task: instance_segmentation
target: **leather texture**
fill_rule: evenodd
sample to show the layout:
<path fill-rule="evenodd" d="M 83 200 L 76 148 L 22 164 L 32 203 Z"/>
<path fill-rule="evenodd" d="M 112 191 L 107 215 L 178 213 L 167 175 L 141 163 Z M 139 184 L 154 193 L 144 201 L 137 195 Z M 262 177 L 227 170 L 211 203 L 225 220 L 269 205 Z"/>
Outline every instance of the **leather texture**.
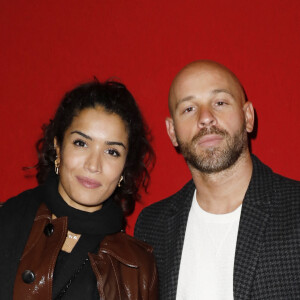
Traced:
<path fill-rule="evenodd" d="M 240 300 L 257 299 L 283 299 L 300 299 L 300 183 L 273 173 L 271 169 L 259 161 L 256 157 L 252 154 L 253 168 L 253 174 L 243 202 L 239 227 L 235 256 L 233 285 L 234 299 Z M 139 216 L 135 229 L 135 236 L 153 246 L 158 270 L 159 279 L 160 299 L 167 300 L 175 300 L 176 296 L 178 277 L 186 226 L 195 188 L 194 181 L 190 181 L 177 193 L 144 209 Z"/>
<path fill-rule="evenodd" d="M 105 237 L 102 241 L 99 248 L 98 254 L 88 254 L 91 265 L 97 280 L 97 286 L 101 300 L 142 299 L 154 300 L 158 298 L 157 273 L 151 247 L 121 232 Z M 67 231 L 67 217 L 63 217 L 52 220 L 51 213 L 43 202 L 37 211 L 29 237 L 19 264 L 15 281 L 13 299 L 18 300 L 52 299 L 52 286 L 54 269 L 57 257 L 66 237 Z M 45 229 L 49 224 L 53 224 L 53 231 L 50 235 Z M 29 276 L 30 281 L 34 277 L 33 283 L 24 283 L 24 276 Z"/>

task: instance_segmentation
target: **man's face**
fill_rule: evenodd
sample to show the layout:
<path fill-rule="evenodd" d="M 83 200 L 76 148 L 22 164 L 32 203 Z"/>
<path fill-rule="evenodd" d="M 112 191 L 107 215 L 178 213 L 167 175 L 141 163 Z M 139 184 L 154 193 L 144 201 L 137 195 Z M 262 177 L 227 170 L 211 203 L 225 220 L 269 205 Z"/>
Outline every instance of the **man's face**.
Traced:
<path fill-rule="evenodd" d="M 182 142 L 177 135 L 178 146 L 181 153 L 184 157 L 189 165 L 203 173 L 213 173 L 222 171 L 233 165 L 247 147 L 247 134 L 245 128 L 245 124 L 243 124 L 239 131 L 232 136 L 224 129 L 220 129 L 217 127 L 213 126 L 209 129 L 204 128 L 195 135 L 190 142 Z M 210 137 L 215 135 L 217 139 L 224 140 L 223 146 L 213 147 L 207 147 L 203 150 L 201 152 L 197 151 L 197 145 L 201 144 L 201 140 L 207 139 L 213 141 Z"/>
<path fill-rule="evenodd" d="M 230 73 L 223 69 L 215 66 L 204 66 L 200 67 L 191 67 L 181 72 L 172 85 L 170 92 L 170 107 L 172 118 L 166 120 L 168 132 L 174 146 L 178 146 L 180 151 L 186 160 L 190 167 L 198 170 L 204 173 L 212 173 L 219 172 L 228 168 L 234 164 L 240 156 L 247 148 L 247 131 L 250 132 L 253 128 L 253 109 L 250 102 L 245 103 L 243 92 L 238 82 Z"/>

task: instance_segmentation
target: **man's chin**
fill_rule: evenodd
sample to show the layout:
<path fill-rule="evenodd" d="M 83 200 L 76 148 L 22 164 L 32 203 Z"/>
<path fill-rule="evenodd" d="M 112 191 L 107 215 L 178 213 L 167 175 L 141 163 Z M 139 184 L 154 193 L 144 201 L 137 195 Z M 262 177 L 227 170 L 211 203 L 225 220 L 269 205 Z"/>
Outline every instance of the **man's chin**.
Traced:
<path fill-rule="evenodd" d="M 213 148 L 203 151 L 195 153 L 190 153 L 184 157 L 189 166 L 191 166 L 201 172 L 207 174 L 211 174 L 220 172 L 232 167 L 240 157 L 242 153 L 242 148 L 241 151 L 232 152 L 228 153 L 229 152 L 224 151 L 219 147 Z"/>

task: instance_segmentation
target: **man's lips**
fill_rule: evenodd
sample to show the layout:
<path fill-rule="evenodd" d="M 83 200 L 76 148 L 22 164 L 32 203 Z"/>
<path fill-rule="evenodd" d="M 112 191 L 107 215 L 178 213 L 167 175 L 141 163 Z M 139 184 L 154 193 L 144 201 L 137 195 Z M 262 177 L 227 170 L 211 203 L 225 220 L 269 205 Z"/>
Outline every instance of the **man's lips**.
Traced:
<path fill-rule="evenodd" d="M 76 176 L 77 179 L 79 183 L 85 187 L 90 189 L 94 189 L 100 187 L 101 185 L 102 184 L 98 181 L 93 179 L 91 179 L 87 177 L 80 176 Z"/>
<path fill-rule="evenodd" d="M 211 147 L 217 145 L 215 144 L 219 144 L 223 139 L 223 136 L 222 136 L 218 134 L 207 134 L 198 139 L 197 144 L 201 146 L 207 147 Z"/>

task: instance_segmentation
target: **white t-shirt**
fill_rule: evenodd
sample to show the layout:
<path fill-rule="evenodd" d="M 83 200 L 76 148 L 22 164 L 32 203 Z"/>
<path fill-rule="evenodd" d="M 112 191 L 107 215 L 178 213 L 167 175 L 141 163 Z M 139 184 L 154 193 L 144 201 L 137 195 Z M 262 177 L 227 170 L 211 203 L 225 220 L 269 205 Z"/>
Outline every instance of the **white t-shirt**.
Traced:
<path fill-rule="evenodd" d="M 211 300 L 233 300 L 233 273 L 235 252 L 238 229 L 241 210 L 241 206 L 231 213 L 225 214 L 212 214 L 205 211 L 198 204 L 195 191 L 191 208 L 188 219 L 183 248 L 180 266 L 176 300 L 194 300 L 198 299 Z"/>

